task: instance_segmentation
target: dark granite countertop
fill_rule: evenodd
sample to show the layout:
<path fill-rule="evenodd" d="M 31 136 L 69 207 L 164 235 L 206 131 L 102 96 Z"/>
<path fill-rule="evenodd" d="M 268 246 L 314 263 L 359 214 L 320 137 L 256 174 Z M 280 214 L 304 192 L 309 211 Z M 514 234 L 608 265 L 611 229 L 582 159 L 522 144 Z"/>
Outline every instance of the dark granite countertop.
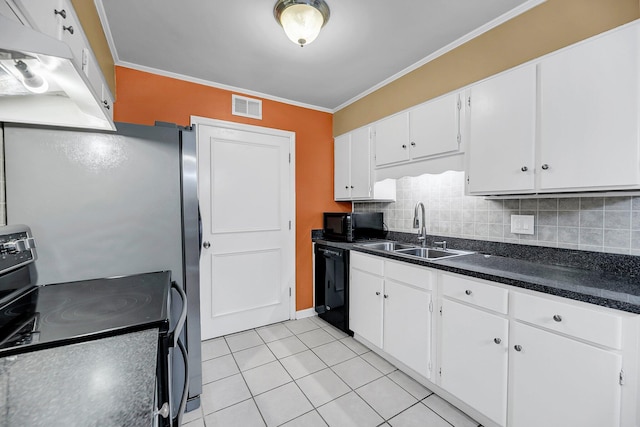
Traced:
<path fill-rule="evenodd" d="M 435 240 L 446 239 L 454 249 L 471 250 L 479 253 L 431 261 L 403 256 L 387 251 L 374 250 L 351 243 L 331 242 L 316 238 L 315 242 L 345 249 L 353 250 L 441 270 L 527 289 L 633 313 L 640 314 L 640 271 L 638 267 L 640 257 L 521 245 L 491 242 L 471 241 L 446 237 L 430 236 L 428 240 L 429 245 Z M 414 243 L 414 235 L 403 235 L 406 233 L 395 233 L 388 239 Z"/>

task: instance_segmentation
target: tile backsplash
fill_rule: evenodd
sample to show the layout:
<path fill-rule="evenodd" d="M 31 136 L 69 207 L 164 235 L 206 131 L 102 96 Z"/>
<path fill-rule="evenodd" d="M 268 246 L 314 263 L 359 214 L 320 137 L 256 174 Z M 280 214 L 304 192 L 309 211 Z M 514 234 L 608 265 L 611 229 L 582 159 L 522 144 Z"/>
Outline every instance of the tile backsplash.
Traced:
<path fill-rule="evenodd" d="M 640 255 L 640 197 L 623 196 L 617 197 L 554 197 L 535 199 L 489 200 L 475 196 L 464 196 L 464 172 L 449 171 L 438 175 L 424 175 L 417 177 L 405 177 L 397 180 L 397 202 L 354 202 L 354 211 L 383 211 L 388 230 L 401 232 L 418 233 L 413 227 L 414 206 L 420 201 L 426 206 L 426 226 L 428 234 L 513 243 L 635 255 Z M 511 233 L 511 215 L 534 215 L 534 235 L 528 235 Z"/>

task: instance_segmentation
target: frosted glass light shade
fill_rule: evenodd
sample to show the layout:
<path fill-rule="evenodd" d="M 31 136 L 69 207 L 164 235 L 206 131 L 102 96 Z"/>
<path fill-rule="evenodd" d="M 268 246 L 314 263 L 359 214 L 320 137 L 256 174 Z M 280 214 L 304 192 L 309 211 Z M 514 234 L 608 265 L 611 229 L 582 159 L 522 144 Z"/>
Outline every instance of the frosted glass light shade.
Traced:
<path fill-rule="evenodd" d="M 323 17 L 319 10 L 307 4 L 297 4 L 288 7 L 282 13 L 280 20 L 286 34 L 290 40 L 297 44 L 303 46 L 312 42 L 316 39 L 324 23 Z"/>

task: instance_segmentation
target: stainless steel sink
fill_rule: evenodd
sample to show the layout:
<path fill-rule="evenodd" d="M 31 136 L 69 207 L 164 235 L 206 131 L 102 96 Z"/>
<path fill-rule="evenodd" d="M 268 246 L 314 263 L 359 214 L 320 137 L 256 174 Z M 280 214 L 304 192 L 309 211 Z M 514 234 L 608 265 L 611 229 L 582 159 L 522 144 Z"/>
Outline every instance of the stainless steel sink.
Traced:
<path fill-rule="evenodd" d="M 387 242 L 364 243 L 358 245 L 370 249 L 388 251 L 396 251 L 409 248 L 414 248 L 414 246 L 393 241 L 385 241 Z"/>
<path fill-rule="evenodd" d="M 394 251 L 398 254 L 401 254 L 430 260 L 446 258 L 470 254 L 474 252 L 447 249 L 446 250 L 430 248 L 414 247 L 413 248 L 401 249 Z"/>

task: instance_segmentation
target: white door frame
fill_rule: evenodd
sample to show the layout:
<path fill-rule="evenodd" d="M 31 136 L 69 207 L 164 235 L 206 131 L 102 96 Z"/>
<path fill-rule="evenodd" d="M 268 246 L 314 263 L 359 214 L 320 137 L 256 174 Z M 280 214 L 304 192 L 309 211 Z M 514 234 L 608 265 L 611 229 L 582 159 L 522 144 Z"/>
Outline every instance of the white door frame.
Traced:
<path fill-rule="evenodd" d="M 196 126 L 203 125 L 242 131 L 255 132 L 276 136 L 285 137 L 289 139 L 289 149 L 291 154 L 289 171 L 290 175 L 289 184 L 289 208 L 288 212 L 291 223 L 290 243 L 292 248 L 293 259 L 291 261 L 291 276 L 289 286 L 291 290 L 291 295 L 289 299 L 289 319 L 296 319 L 296 260 L 297 256 L 296 239 L 296 218 L 295 155 L 295 132 L 288 131 L 252 125 L 238 123 L 192 115 L 190 119 L 191 123 Z M 199 147 L 199 141 L 196 141 L 196 147 Z M 195 155 L 198 159 L 199 152 Z"/>

